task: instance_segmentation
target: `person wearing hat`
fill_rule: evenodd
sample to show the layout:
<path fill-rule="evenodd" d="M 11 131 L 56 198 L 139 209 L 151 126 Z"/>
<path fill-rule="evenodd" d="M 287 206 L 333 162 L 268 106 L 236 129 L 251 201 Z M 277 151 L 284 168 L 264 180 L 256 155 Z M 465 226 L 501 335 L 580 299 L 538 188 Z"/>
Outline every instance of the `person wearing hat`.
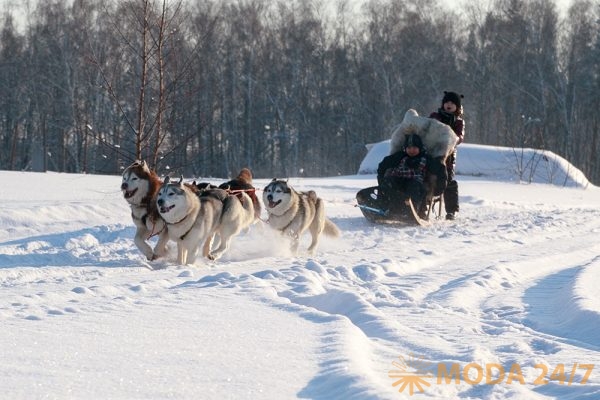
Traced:
<path fill-rule="evenodd" d="M 430 117 L 450 126 L 458 138 L 457 146 L 464 141 L 464 127 L 463 110 L 461 101 L 464 96 L 454 92 L 444 91 L 441 107 L 437 111 L 430 114 Z M 444 201 L 446 213 L 446 219 L 450 220 L 454 220 L 456 214 L 459 210 L 458 182 L 455 179 L 456 149 L 447 157 L 446 162 L 447 178 L 448 180 L 446 189 L 444 192 Z"/>
<path fill-rule="evenodd" d="M 444 166 L 438 162 L 433 162 L 432 158 L 427 154 L 420 136 L 416 134 L 406 134 L 403 149 L 384 158 L 378 166 L 377 175 L 380 205 L 392 217 L 406 211 L 404 204 L 405 200 L 410 198 L 416 210 L 422 210 L 426 193 L 425 181 L 429 173 L 438 177 L 434 194 L 438 195 L 443 192 L 447 178 Z"/>

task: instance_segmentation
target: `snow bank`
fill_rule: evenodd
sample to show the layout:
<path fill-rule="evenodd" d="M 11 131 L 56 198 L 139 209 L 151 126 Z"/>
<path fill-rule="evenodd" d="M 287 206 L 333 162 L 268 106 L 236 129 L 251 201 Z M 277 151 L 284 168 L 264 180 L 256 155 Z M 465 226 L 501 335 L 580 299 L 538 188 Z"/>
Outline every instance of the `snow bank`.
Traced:
<path fill-rule="evenodd" d="M 559 186 L 578 187 L 588 187 L 590 183 L 583 173 L 562 157 L 550 151 L 527 148 L 514 148 L 468 144 L 461 144 L 458 149 L 457 164 L 456 171 L 457 175 L 482 177 L 487 180 L 504 181 L 524 183 L 547 183 Z M 386 140 L 378 143 L 367 145 L 369 150 L 359 167 L 358 174 L 371 174 L 376 173 L 378 164 L 385 156 L 389 154 L 390 140 Z"/>

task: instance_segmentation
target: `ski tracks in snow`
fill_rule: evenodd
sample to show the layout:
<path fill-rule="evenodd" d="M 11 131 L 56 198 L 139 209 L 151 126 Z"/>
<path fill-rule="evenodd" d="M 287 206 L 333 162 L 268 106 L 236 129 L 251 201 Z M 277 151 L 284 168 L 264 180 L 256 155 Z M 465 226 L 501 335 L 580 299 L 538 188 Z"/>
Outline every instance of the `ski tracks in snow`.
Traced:
<path fill-rule="evenodd" d="M 471 386 L 464 384 L 433 387 L 424 396 L 449 398 L 470 396 L 478 398 L 535 397 L 561 392 L 562 384 L 554 380 L 542 387 L 531 385 L 539 362 L 551 366 L 591 361 L 600 365 L 598 330 L 600 326 L 600 300 L 589 294 L 597 293 L 600 246 L 591 239 L 600 231 L 600 212 L 592 208 L 558 209 L 549 214 L 548 208 L 509 203 L 492 203 L 468 197 L 461 201 L 464 211 L 456 222 L 435 221 L 430 228 L 396 228 L 368 225 L 358 211 L 345 209 L 332 217 L 344 233 L 340 243 L 324 239 L 317 256 L 291 258 L 283 246 L 272 247 L 279 239 L 267 230 L 240 236 L 221 263 L 198 263 L 197 267 L 174 266 L 165 261 L 154 265 L 165 269 L 150 272 L 131 242 L 133 227 L 119 225 L 105 226 L 52 235 L 14 240 L 0 244 L 0 285 L 8 302 L 0 306 L 0 318 L 5 321 L 20 319 L 35 321 L 78 314 L 121 313 L 125 316 L 143 304 L 168 306 L 198 297 L 199 293 L 224 291 L 279 310 L 318 327 L 320 351 L 319 370 L 298 396 L 318 399 L 321 392 L 329 398 L 382 399 L 399 397 L 386 373 L 399 355 L 416 354 L 433 363 L 519 364 L 527 378 L 528 385 Z M 570 391 L 568 395 L 589 396 L 600 391 L 598 379 Z M 44 257 L 50 267 L 34 267 Z M 572 359 L 566 359 L 560 354 L 565 348 Z"/>
<path fill-rule="evenodd" d="M 389 385 L 384 372 L 397 354 L 417 354 L 435 363 L 520 364 L 528 385 L 493 385 L 473 387 L 465 384 L 444 387 L 444 396 L 470 395 L 483 398 L 514 396 L 534 397 L 548 393 L 561 392 L 564 383 L 558 377 L 540 388 L 532 384 L 539 375 L 538 365 L 542 363 L 551 368 L 560 365 L 570 366 L 587 360 L 600 361 L 597 329 L 600 325 L 600 307 L 591 282 L 600 283 L 594 272 L 599 263 L 600 245 L 590 240 L 590 234 L 600 229 L 599 212 L 593 209 L 557 210 L 550 215 L 533 207 L 528 209 L 512 204 L 487 206 L 478 204 L 465 219 L 454 224 L 436 221 L 431 229 L 374 227 L 367 237 L 352 232 L 365 232 L 370 226 L 354 227 L 362 223 L 348 218 L 345 237 L 354 243 L 349 248 L 327 254 L 327 262 L 315 258 L 295 261 L 292 266 L 255 272 L 248 275 L 205 278 L 195 284 L 232 286 L 267 292 L 275 304 L 291 304 L 293 310 L 316 322 L 335 321 L 336 336 L 354 339 L 344 348 L 339 344 L 334 346 L 339 356 L 323 364 L 322 378 L 340 382 L 340 397 L 358 392 L 364 398 L 381 392 L 381 386 Z M 573 388 L 575 396 L 591 395 L 599 390 L 597 383 Z M 362 253 L 364 257 L 348 266 L 348 254 Z M 323 338 L 323 352 L 331 353 L 330 340 Z M 580 381 L 586 371 L 578 370 L 574 379 Z M 569 360 L 560 354 L 568 348 Z"/>
<path fill-rule="evenodd" d="M 237 275 L 226 271 L 184 284 L 193 287 L 216 286 L 239 289 L 319 324 L 326 323 L 333 327 L 322 341 L 322 352 L 328 355 L 318 380 L 336 382 L 339 397 L 381 398 L 382 388 L 390 384 L 385 373 L 397 355 L 417 354 L 434 363 L 470 362 L 509 365 L 518 362 L 529 382 L 533 382 L 537 372 L 535 365 L 541 362 L 551 365 L 581 362 L 589 358 L 589 350 L 598 351 L 597 335 L 593 334 L 598 325 L 600 308 L 588 294 L 593 292 L 580 287 L 588 282 L 584 275 L 592 273 L 600 246 L 589 244 L 589 232 L 598 229 L 596 211 L 587 210 L 577 220 L 569 213 L 545 216 L 535 211 L 508 210 L 502 220 L 498 221 L 498 211 L 483 208 L 471 219 L 454 224 L 436 223 L 431 229 L 374 227 L 367 240 L 359 233 L 353 238 L 353 229 L 344 229 L 346 239 L 355 240 L 351 248 L 327 253 L 327 262 L 318 257 L 293 261 L 291 266 Z M 498 396 L 536 396 L 534 386 L 494 386 L 474 388 L 464 384 L 444 387 L 444 396 L 456 396 L 460 391 L 487 398 Z M 567 345 L 571 354 L 579 354 L 579 360 L 563 360 L 559 354 Z M 579 388 L 577 394 L 598 391 L 597 384 Z M 305 395 L 315 397 L 318 385 L 311 384 Z M 582 319 L 589 321 L 590 330 L 574 332 L 582 326 Z M 563 383 L 551 381 L 540 393 L 553 386 L 557 391 Z M 362 253 L 362 258 L 347 256 Z M 349 266 L 348 259 L 359 261 Z M 574 234 L 582 240 L 571 240 Z M 349 219 L 350 224 L 362 223 Z M 370 228 L 362 226 L 357 232 Z"/>

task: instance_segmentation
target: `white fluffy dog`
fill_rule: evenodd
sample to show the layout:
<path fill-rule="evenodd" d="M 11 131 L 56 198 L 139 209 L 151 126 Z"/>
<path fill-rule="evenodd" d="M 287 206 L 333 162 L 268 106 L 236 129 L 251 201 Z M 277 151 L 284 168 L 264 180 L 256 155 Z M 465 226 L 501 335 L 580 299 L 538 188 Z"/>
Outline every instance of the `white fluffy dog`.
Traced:
<path fill-rule="evenodd" d="M 441 157 L 443 161 L 454 149 L 458 141 L 458 137 L 449 126 L 434 119 L 420 116 L 414 109 L 409 109 L 405 114 L 403 121 L 393 128 L 390 145 L 390 154 L 393 154 L 402 149 L 405 139 L 405 135 L 412 134 L 418 134 L 421 138 L 426 149 L 430 156 L 434 158 Z"/>

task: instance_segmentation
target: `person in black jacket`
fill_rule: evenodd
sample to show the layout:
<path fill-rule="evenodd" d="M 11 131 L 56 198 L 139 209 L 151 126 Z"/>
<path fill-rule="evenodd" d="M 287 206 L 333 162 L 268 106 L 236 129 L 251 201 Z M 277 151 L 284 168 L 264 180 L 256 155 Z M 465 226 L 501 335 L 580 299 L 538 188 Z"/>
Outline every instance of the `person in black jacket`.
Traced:
<path fill-rule="evenodd" d="M 464 141 L 465 133 L 465 124 L 461 102 L 464 96 L 454 92 L 449 92 L 445 91 L 442 101 L 442 105 L 437 111 L 430 114 L 430 118 L 435 119 L 451 127 L 458 138 L 457 146 Z M 458 183 L 455 179 L 455 169 L 457 152 L 455 147 L 453 152 L 446 158 L 446 165 L 448 180 L 447 187 L 444 193 L 444 203 L 447 214 L 446 219 L 451 220 L 455 220 L 455 215 L 459 210 L 459 206 Z"/>
<path fill-rule="evenodd" d="M 393 216 L 406 211 L 404 204 L 409 197 L 415 208 L 422 217 L 425 207 L 425 199 L 427 192 L 427 184 L 431 175 L 436 177 L 433 190 L 434 195 L 440 195 L 445 190 L 447 179 L 447 174 L 445 166 L 437 160 L 431 158 L 427 153 L 418 134 L 407 134 L 405 140 L 403 149 L 384 158 L 378 166 L 377 174 L 378 186 L 378 196 L 381 207 L 385 209 L 388 215 Z"/>

